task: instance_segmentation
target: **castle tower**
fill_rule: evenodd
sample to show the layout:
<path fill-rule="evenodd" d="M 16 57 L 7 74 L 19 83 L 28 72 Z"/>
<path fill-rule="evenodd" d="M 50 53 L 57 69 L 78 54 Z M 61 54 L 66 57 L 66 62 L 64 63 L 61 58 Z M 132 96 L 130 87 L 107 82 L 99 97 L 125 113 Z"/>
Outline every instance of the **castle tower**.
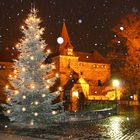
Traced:
<path fill-rule="evenodd" d="M 64 40 L 64 41 L 59 47 L 59 51 L 60 55 L 73 55 L 73 47 L 70 41 L 70 40 L 66 26 L 65 22 L 63 22 L 63 24 L 61 36 Z"/>

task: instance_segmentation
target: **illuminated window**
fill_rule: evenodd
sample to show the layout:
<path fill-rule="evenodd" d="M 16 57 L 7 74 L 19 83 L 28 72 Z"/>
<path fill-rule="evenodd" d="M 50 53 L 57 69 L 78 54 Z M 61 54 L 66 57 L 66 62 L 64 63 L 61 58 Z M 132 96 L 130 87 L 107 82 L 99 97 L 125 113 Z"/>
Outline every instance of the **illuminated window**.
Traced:
<path fill-rule="evenodd" d="M 68 55 L 73 55 L 73 49 L 68 49 L 68 53 L 67 51 Z"/>

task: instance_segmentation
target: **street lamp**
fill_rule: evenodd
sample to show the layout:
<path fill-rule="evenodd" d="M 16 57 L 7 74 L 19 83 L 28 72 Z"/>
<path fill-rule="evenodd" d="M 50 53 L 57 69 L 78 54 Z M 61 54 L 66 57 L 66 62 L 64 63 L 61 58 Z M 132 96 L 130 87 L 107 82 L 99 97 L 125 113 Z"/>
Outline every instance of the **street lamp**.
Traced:
<path fill-rule="evenodd" d="M 114 88 L 115 93 L 115 97 L 116 105 L 116 111 L 117 109 L 117 88 L 119 87 L 120 83 L 120 81 L 116 79 L 115 78 L 112 82 L 112 84 L 115 89 Z"/>
<path fill-rule="evenodd" d="M 120 84 L 119 80 L 115 79 L 114 81 L 113 79 L 112 85 L 113 83 L 113 87 L 115 88 L 115 100 L 117 100 L 117 86 L 118 88 Z"/>

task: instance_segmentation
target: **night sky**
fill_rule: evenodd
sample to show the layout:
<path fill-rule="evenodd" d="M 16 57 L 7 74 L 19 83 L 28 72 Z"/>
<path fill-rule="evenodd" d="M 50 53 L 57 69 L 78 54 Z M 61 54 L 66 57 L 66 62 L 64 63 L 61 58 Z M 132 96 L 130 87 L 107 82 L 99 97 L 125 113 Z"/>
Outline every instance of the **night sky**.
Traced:
<path fill-rule="evenodd" d="M 42 21 L 41 27 L 45 27 L 45 33 L 43 37 L 46 41 L 50 48 L 54 49 L 57 45 L 57 38 L 60 36 L 63 20 L 65 20 L 72 43 L 76 50 L 85 51 L 91 51 L 94 49 L 98 50 L 100 53 L 105 54 L 108 49 L 107 47 L 114 35 L 111 31 L 112 27 L 113 27 L 118 23 L 120 18 L 124 16 L 128 13 L 140 13 L 140 0 L 0 0 L 0 60 L 10 61 L 15 55 L 17 52 L 14 47 L 18 42 L 18 41 L 22 36 L 20 29 L 21 25 L 23 25 L 26 18 L 31 8 L 31 5 L 35 5 L 39 12 L 38 14 Z"/>

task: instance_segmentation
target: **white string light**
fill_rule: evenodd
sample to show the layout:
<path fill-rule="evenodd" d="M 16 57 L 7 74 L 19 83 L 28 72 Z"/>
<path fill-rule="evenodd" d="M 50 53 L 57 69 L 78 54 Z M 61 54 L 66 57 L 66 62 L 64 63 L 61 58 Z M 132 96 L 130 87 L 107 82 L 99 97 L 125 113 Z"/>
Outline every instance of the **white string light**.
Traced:
<path fill-rule="evenodd" d="M 26 110 L 25 106 L 24 108 L 23 106 L 22 111 L 25 112 Z"/>

